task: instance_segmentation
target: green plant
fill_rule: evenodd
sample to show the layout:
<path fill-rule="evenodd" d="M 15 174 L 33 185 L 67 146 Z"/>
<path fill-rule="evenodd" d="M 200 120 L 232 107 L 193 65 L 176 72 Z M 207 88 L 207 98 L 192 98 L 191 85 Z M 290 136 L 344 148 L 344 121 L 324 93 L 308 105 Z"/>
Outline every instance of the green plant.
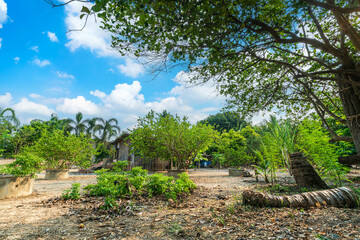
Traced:
<path fill-rule="evenodd" d="M 170 224 L 168 229 L 169 233 L 177 235 L 184 231 L 182 227 L 179 223 L 175 222 Z"/>
<path fill-rule="evenodd" d="M 202 124 L 191 125 L 187 118 L 181 118 L 176 115 L 174 116 L 168 113 L 163 115 L 151 111 L 144 117 L 138 119 L 137 126 L 131 133 L 129 137 L 131 139 L 132 147 L 132 152 L 141 156 L 152 159 L 158 158 L 164 160 L 171 160 L 178 164 L 179 169 L 188 169 L 192 163 L 194 158 L 205 151 L 210 145 L 213 140 L 217 135 L 217 132 L 210 126 Z"/>
<path fill-rule="evenodd" d="M 68 168 L 72 165 L 76 165 L 82 167 L 88 167 L 90 163 L 93 156 L 96 152 L 96 149 L 94 148 L 91 140 L 82 134 L 78 136 L 73 135 L 69 134 L 65 134 L 64 131 L 55 129 L 51 132 L 45 129 L 42 133 L 41 137 L 34 145 L 30 146 L 27 150 L 31 152 L 35 155 L 43 159 L 45 167 L 49 169 L 64 169 Z"/>
<path fill-rule="evenodd" d="M 16 155 L 16 160 L 13 162 L 9 164 L 2 166 L 0 166 L 0 172 L 4 173 L 9 174 L 20 177 L 25 176 L 35 177 L 35 174 L 40 172 L 43 168 L 43 159 L 39 157 L 31 152 L 25 150 L 20 154 Z"/>
<path fill-rule="evenodd" d="M 295 139 L 297 132 L 297 128 L 291 123 L 289 119 L 283 120 L 285 121 L 277 120 L 275 116 L 271 115 L 270 117 L 270 121 L 267 122 L 274 145 L 281 153 L 283 160 L 283 165 L 290 169 L 290 159 L 289 154 L 294 152 L 295 148 Z"/>
<path fill-rule="evenodd" d="M 100 208 L 102 209 L 109 210 L 109 209 L 113 209 L 117 210 L 119 207 L 119 205 L 116 200 L 113 196 L 106 196 L 103 204 Z"/>
<path fill-rule="evenodd" d="M 129 162 L 127 161 L 116 161 L 118 162 L 114 162 L 113 165 L 114 165 L 111 171 L 119 173 L 121 173 L 127 170 L 127 168 L 129 164 Z"/>
<path fill-rule="evenodd" d="M 307 156 L 311 163 L 315 165 L 316 169 L 320 176 L 329 178 L 333 180 L 337 185 L 341 185 L 341 180 L 346 179 L 345 175 L 348 171 L 348 168 L 342 165 L 338 161 L 338 153 L 339 146 L 329 143 L 330 139 L 331 139 L 327 133 L 322 127 L 321 122 L 317 120 L 306 119 L 302 121 L 299 127 L 299 132 L 297 142 L 297 148 L 303 152 Z"/>
<path fill-rule="evenodd" d="M 146 169 L 142 169 L 142 167 L 133 167 L 129 173 L 130 175 L 134 177 L 139 176 L 146 177 L 148 175 L 148 171 Z"/>
<path fill-rule="evenodd" d="M 80 188 L 81 184 L 79 183 L 73 183 L 70 189 L 65 189 L 61 197 L 65 200 L 76 200 L 80 199 L 81 195 L 80 194 Z"/>
<path fill-rule="evenodd" d="M 254 168 L 255 166 L 257 173 L 258 173 L 262 176 L 263 176 L 266 183 L 269 183 L 269 177 L 271 170 L 272 172 L 271 166 L 272 168 L 272 163 L 270 159 L 266 157 L 264 157 L 262 153 L 260 151 L 256 151 L 256 153 L 258 157 L 257 165 L 253 165 Z"/>
<path fill-rule="evenodd" d="M 176 200 L 178 195 L 191 193 L 190 192 L 197 187 L 189 178 L 189 176 L 185 173 L 179 174 L 179 178 L 175 181 L 173 177 L 164 176 L 163 174 L 157 173 L 149 176 L 146 170 L 141 169 L 141 167 L 137 167 L 130 171 L 126 172 L 122 172 L 103 170 L 95 172 L 98 175 L 97 180 L 97 184 L 89 185 L 84 188 L 87 192 L 88 195 L 95 196 L 110 196 L 114 198 L 122 198 L 126 196 L 131 196 L 136 193 L 138 194 L 145 192 L 150 197 L 157 195 L 161 195 L 168 199 Z"/>
<path fill-rule="evenodd" d="M 173 190 L 171 186 L 174 179 L 173 177 L 167 177 L 160 173 L 156 173 L 148 177 L 148 181 L 147 184 L 149 196 L 151 196 L 157 194 L 163 194 L 168 190 L 170 189 Z M 174 191 L 170 191 L 171 194 Z"/>

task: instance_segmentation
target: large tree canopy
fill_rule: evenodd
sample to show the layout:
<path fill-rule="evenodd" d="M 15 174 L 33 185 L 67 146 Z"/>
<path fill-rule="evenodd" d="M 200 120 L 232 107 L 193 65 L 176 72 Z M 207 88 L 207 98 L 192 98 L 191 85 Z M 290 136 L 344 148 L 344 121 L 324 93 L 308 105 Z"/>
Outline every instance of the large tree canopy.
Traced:
<path fill-rule="evenodd" d="M 226 0 L 218 1 L 196 0 L 177 1 L 159 0 L 155 1 L 143 0 L 95 0 L 92 9 L 84 8 L 82 18 L 94 13 L 103 20 L 103 28 L 111 32 L 113 37 L 112 45 L 122 53 L 150 61 L 164 69 L 171 63 L 187 65 L 187 70 L 193 72 L 191 81 L 217 81 L 220 91 L 229 97 L 229 104 L 248 114 L 275 107 L 281 109 L 304 110 L 315 109 L 326 125 L 326 118 L 331 117 L 349 126 L 358 152 L 360 152 L 360 73 L 358 69 L 360 44 L 359 21 L 360 4 L 356 1 L 330 0 Z M 338 137 L 329 127 L 329 130 L 337 140 L 348 140 Z"/>

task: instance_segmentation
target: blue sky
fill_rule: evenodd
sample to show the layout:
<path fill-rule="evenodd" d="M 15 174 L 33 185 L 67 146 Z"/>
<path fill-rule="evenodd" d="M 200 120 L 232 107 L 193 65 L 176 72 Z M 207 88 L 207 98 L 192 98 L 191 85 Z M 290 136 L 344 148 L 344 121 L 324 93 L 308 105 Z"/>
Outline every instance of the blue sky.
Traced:
<path fill-rule="evenodd" d="M 83 21 L 79 17 L 79 12 L 83 4 L 79 3 L 70 4 L 65 7 L 53 8 L 41 0 L 30 1 L 26 0 L 0 0 L 0 107 L 13 107 L 22 123 L 28 123 L 31 119 L 38 118 L 46 120 L 50 118 L 51 113 L 57 113 L 61 118 L 74 116 L 76 112 L 80 111 L 87 117 L 100 116 L 106 118 L 114 117 L 118 119 L 123 130 L 134 125 L 138 117 L 142 116 L 152 109 L 159 112 L 164 110 L 188 116 L 192 122 L 203 119 L 210 114 L 218 113 L 224 105 L 225 98 L 217 94 L 215 87 L 210 84 L 194 87 L 188 87 L 184 82 L 189 76 L 179 68 L 167 73 L 163 73 L 156 77 L 150 73 L 141 65 L 126 57 L 122 57 L 109 46 L 110 34 L 99 28 L 99 23 L 91 18 L 83 31 L 68 31 L 79 29 L 83 26 Z"/>

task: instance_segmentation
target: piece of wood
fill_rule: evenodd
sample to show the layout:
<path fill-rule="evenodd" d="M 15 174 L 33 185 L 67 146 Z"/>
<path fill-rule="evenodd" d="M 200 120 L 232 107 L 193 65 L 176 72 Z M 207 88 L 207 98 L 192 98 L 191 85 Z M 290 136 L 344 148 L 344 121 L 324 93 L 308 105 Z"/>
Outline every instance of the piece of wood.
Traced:
<path fill-rule="evenodd" d="M 299 187 L 309 187 L 317 189 L 327 189 L 328 187 L 315 170 L 304 155 L 303 153 L 297 152 L 299 153 L 290 154 L 290 159 L 291 165 L 290 163 L 291 172 L 296 182 Z"/>
<path fill-rule="evenodd" d="M 343 187 L 318 191 L 309 192 L 298 194 L 286 196 L 279 196 L 273 195 L 266 193 L 249 190 L 245 190 L 242 195 L 244 204 L 249 205 L 263 207 L 299 207 L 304 208 L 325 206 L 344 207 L 354 208 L 359 206 L 359 200 L 354 192 L 350 188 L 344 187 Z"/>
<path fill-rule="evenodd" d="M 339 162 L 340 163 L 346 165 L 351 165 L 360 164 L 360 155 L 351 155 L 353 156 L 340 157 L 338 158 Z"/>

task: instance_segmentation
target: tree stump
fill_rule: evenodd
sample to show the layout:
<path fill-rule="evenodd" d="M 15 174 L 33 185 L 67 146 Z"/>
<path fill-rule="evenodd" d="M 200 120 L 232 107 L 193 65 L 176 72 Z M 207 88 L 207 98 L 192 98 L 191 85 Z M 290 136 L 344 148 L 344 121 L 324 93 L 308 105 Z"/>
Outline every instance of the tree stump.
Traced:
<path fill-rule="evenodd" d="M 297 152 L 299 153 L 290 154 L 290 160 L 291 164 L 290 165 L 292 174 L 296 182 L 299 187 L 309 187 L 317 189 L 327 189 L 328 187 L 311 165 L 307 160 L 303 153 Z"/>
<path fill-rule="evenodd" d="M 261 207 L 299 207 L 303 208 L 314 207 L 326 206 L 343 207 L 354 207 L 354 208 L 359 206 L 359 200 L 354 192 L 350 188 L 344 187 L 339 187 L 341 188 L 330 189 L 319 191 L 309 192 L 298 194 L 286 196 L 279 196 L 273 195 L 266 193 L 249 190 L 245 190 L 242 195 L 243 197 L 243 203 L 249 205 Z"/>

